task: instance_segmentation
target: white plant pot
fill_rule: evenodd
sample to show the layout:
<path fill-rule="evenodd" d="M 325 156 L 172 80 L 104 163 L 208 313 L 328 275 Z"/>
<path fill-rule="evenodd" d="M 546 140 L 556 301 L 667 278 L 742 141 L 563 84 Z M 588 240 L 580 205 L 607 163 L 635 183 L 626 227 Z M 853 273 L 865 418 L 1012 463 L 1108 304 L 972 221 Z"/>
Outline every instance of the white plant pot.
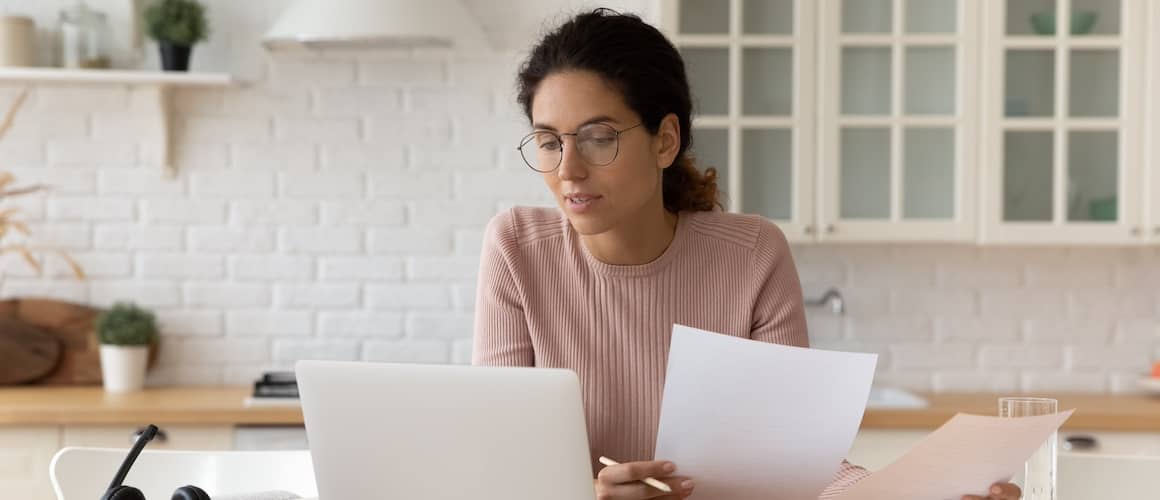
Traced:
<path fill-rule="evenodd" d="M 115 393 L 137 391 L 143 389 L 147 365 L 149 350 L 148 346 L 134 346 L 100 345 L 100 357 L 104 391 Z"/>

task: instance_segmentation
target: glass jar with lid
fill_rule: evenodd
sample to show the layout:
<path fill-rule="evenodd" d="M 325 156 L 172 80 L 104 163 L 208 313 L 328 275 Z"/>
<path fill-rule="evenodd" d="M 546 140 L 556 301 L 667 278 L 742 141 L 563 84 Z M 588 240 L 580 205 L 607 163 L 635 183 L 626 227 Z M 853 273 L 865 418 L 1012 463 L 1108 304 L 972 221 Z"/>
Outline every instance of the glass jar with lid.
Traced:
<path fill-rule="evenodd" d="M 76 4 L 60 12 L 59 26 L 60 65 L 65 68 L 107 68 L 111 65 L 108 53 L 110 35 L 110 31 L 106 15 L 89 7 L 83 0 L 79 0 Z"/>

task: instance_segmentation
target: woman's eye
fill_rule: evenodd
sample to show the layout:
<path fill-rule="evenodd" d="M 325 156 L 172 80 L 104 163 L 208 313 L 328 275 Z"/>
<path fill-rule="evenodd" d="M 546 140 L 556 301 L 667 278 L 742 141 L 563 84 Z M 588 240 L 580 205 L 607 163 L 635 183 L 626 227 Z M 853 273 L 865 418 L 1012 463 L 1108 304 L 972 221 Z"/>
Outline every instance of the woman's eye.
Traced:
<path fill-rule="evenodd" d="M 551 140 L 553 141 L 548 141 L 540 144 L 540 149 L 547 151 L 559 151 L 559 141 Z"/>

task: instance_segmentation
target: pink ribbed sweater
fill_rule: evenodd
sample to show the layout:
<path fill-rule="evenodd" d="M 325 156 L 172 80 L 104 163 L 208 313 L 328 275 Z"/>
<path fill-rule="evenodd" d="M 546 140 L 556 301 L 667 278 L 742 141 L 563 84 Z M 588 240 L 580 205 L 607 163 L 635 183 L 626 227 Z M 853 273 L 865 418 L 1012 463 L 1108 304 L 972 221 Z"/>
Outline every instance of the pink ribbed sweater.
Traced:
<path fill-rule="evenodd" d="M 516 208 L 496 216 L 487 227 L 480 266 L 474 338 L 473 363 L 478 365 L 535 366 L 571 369 L 580 375 L 592 457 L 605 455 L 621 461 L 653 460 L 672 324 L 676 323 L 754 340 L 807 347 L 808 343 L 800 284 L 785 237 L 776 226 L 760 217 L 719 212 L 681 212 L 673 241 L 660 257 L 647 264 L 627 266 L 605 264 L 589 254 L 560 210 L 545 208 Z M 866 474 L 865 470 L 843 463 L 821 499 L 835 495 Z"/>

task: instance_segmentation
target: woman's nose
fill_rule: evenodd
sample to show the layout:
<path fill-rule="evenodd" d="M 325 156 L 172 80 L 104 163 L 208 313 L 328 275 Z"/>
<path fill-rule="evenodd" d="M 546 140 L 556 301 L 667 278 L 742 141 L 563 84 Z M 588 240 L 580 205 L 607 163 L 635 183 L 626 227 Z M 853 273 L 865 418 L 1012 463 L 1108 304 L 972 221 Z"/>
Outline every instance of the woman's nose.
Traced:
<path fill-rule="evenodd" d="M 588 166 L 579 153 L 575 139 L 568 141 L 569 138 L 565 138 L 561 161 L 556 174 L 563 180 L 567 180 L 582 179 L 587 177 L 587 170 Z"/>

